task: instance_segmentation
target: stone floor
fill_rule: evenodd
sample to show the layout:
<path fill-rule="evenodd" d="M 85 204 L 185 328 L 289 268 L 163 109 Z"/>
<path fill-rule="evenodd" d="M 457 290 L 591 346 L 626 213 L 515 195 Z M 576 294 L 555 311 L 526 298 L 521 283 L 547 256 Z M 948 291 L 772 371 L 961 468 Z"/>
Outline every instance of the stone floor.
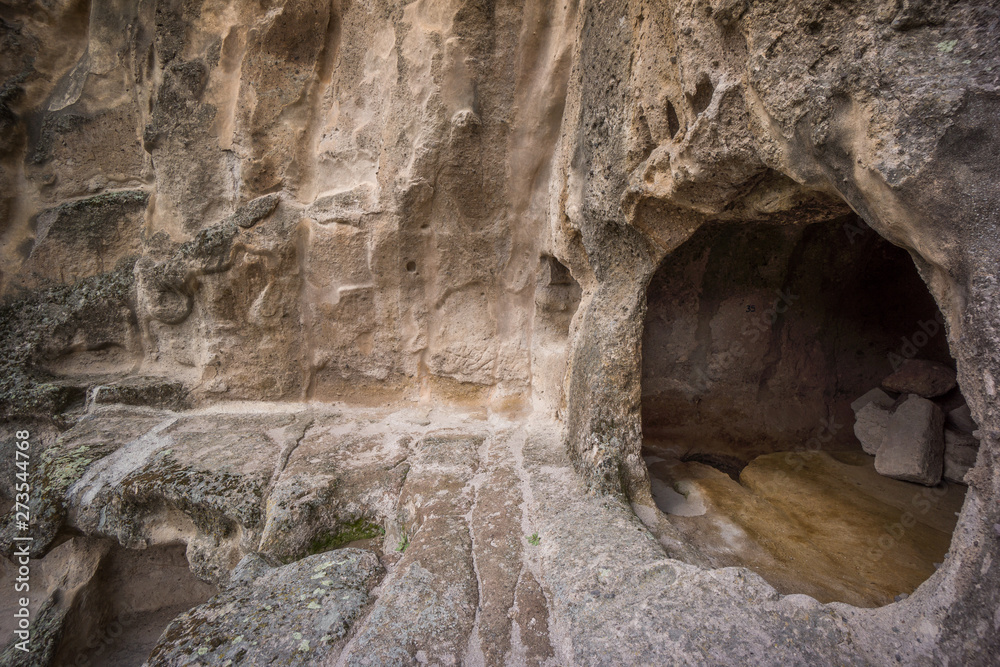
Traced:
<path fill-rule="evenodd" d="M 754 459 L 739 475 L 739 481 L 708 465 L 646 455 L 653 495 L 659 509 L 668 514 L 672 525 L 716 567 L 744 566 L 756 571 L 783 594 L 805 593 L 822 602 L 839 601 L 866 608 L 890 604 L 898 595 L 909 595 L 943 563 L 967 487 L 946 482 L 931 488 L 883 477 L 874 470 L 873 457 L 857 452 L 772 453 Z"/>
<path fill-rule="evenodd" d="M 937 608 L 920 590 L 907 600 L 874 610 L 820 601 L 826 593 L 787 595 L 786 581 L 769 581 L 747 568 L 713 566 L 711 549 L 699 566 L 670 556 L 685 553 L 683 529 L 648 529 L 638 517 L 663 516 L 656 508 L 590 494 L 569 459 L 559 425 L 541 419 L 517 422 L 481 413 L 422 408 L 376 410 L 314 405 L 230 405 L 183 413 L 124 407 L 98 408 L 61 436 L 44 457 L 41 472 L 63 495 L 45 498 L 61 510 L 40 514 L 39 535 L 53 535 L 53 542 L 100 538 L 134 549 L 182 544 L 193 572 L 219 586 L 220 594 L 177 619 L 160 639 L 149 665 L 209 664 L 211 655 L 240 655 L 240 648 L 219 644 L 219 637 L 253 638 L 251 655 L 283 654 L 290 664 L 644 665 L 649 664 L 880 664 L 890 643 L 908 664 L 933 664 Z M 781 512 L 792 513 L 798 500 L 768 491 L 777 468 L 757 465 L 743 472 L 751 491 L 772 507 L 755 523 L 747 519 L 744 533 L 765 534 Z M 714 503 L 739 500 L 722 492 L 684 497 L 684 521 L 705 521 Z M 832 456 L 804 467 L 815 477 L 865 474 L 866 468 Z M 89 580 L 83 575 L 55 605 L 65 622 Z M 687 467 L 736 494 L 742 488 L 720 473 L 691 465 Z M 245 602 L 255 610 L 252 618 L 218 611 Z M 339 561 L 333 548 L 371 545 L 371 551 L 347 549 Z M 325 579 L 325 567 L 342 568 L 339 576 Z M 894 582 L 884 594 L 908 589 Z M 88 572 L 101 570 L 97 553 Z M 376 557 L 379 566 L 354 566 Z M 788 547 L 788 558 L 806 553 Z"/>

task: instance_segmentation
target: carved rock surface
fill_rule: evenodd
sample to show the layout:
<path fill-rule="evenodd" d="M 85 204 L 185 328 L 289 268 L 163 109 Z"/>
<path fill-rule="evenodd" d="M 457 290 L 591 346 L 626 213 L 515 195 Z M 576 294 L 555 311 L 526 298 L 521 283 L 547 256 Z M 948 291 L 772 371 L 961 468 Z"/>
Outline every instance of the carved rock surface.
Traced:
<path fill-rule="evenodd" d="M 756 0 L 404 0 L 13 1 L 5 3 L 0 26 L 0 414 L 15 431 L 28 423 L 61 432 L 36 459 L 33 511 L 38 558 L 79 531 L 139 547 L 183 544 L 196 572 L 220 584 L 249 552 L 283 563 L 359 539 L 379 543 L 388 575 L 368 609 L 383 625 L 357 625 L 353 640 L 332 661 L 606 664 L 720 663 L 971 664 L 998 653 L 1000 481 L 1000 280 L 995 267 L 1000 234 L 1000 50 L 1000 15 L 993 0 L 847 2 Z M 960 386 L 981 439 L 978 463 L 963 476 L 970 489 L 944 563 L 909 598 L 874 610 L 779 595 L 757 575 L 738 568 L 712 569 L 662 516 L 655 539 L 635 515 L 656 510 L 642 453 L 644 393 L 666 397 L 664 415 L 698 416 L 703 376 L 730 417 L 704 420 L 734 448 L 808 442 L 820 426 L 850 444 L 850 403 L 901 359 L 955 360 L 954 382 Z M 940 310 L 880 331 L 893 347 L 873 353 L 850 317 L 851 293 L 828 289 L 822 275 L 860 291 L 900 276 L 882 250 L 891 244 L 920 279 L 896 287 Z M 693 288 L 666 292 L 668 335 L 645 332 L 648 288 L 664 276 L 682 276 Z M 785 328 L 774 289 L 808 286 L 792 304 L 813 318 Z M 904 472 L 930 484 L 941 467 L 929 453 Z M 163 378 L 177 391 L 136 387 L 137 378 Z M 768 317 L 758 336 L 743 335 L 751 314 Z M 865 377 L 839 372 L 856 357 L 866 360 Z M 643 360 L 670 361 L 644 380 Z M 847 315 L 828 322 L 827 296 Z M 12 515 L 6 517 L 1 542 L 9 554 Z M 102 398 L 160 406 L 107 407 Z M 498 490 L 515 486 L 510 505 L 497 503 Z"/>

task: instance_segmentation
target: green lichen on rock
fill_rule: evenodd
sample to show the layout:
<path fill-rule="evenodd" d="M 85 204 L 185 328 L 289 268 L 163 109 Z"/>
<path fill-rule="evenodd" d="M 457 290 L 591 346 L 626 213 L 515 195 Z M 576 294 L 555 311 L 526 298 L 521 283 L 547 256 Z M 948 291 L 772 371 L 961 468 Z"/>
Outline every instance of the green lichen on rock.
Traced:
<path fill-rule="evenodd" d="M 38 416 L 50 417 L 66 409 L 72 402 L 84 398 L 81 389 L 56 378 L 44 370 L 44 365 L 71 349 L 77 332 L 85 330 L 98 337 L 106 330 L 109 340 L 115 340 L 131 327 L 131 322 L 122 320 L 123 312 L 133 312 L 132 303 L 134 257 L 121 261 L 114 271 L 84 279 L 70 285 L 58 285 L 41 289 L 21 292 L 0 305 L 0 417 L 11 418 Z"/>
<path fill-rule="evenodd" d="M 261 509 L 268 479 L 260 474 L 242 475 L 219 471 L 208 471 L 179 463 L 173 456 L 170 449 L 158 453 L 149 464 L 125 477 L 118 488 L 114 502 L 117 510 L 109 515 L 109 525 L 124 544 L 143 541 L 142 526 L 135 522 L 135 518 L 144 516 L 144 510 L 164 502 L 184 512 L 201 532 L 218 539 L 227 538 L 238 523 L 245 529 L 254 530 L 260 525 L 262 513 Z"/>
<path fill-rule="evenodd" d="M 91 464 L 111 454 L 125 443 L 109 439 L 103 442 L 88 444 L 60 446 L 59 444 L 46 450 L 42 455 L 40 471 L 43 476 L 44 492 L 54 498 L 61 499 L 72 485 L 81 478 Z"/>
<path fill-rule="evenodd" d="M 360 518 L 348 523 L 340 524 L 335 531 L 323 531 L 315 537 L 307 549 L 307 555 L 314 555 L 342 547 L 352 542 L 365 539 L 371 539 L 384 535 L 384 528 L 364 518 Z"/>
<path fill-rule="evenodd" d="M 53 456 L 49 456 L 53 450 L 46 451 L 43 455 L 43 461 L 49 465 L 49 488 L 59 487 L 64 491 L 84 474 L 86 469 L 95 459 L 97 455 L 91 452 L 91 447 L 84 444 L 77 448 L 69 450 L 61 450 Z"/>
<path fill-rule="evenodd" d="M 133 439 L 144 433 L 163 418 L 163 414 L 150 411 L 143 413 L 130 412 L 116 413 L 105 410 L 99 414 L 88 415 L 79 420 L 72 428 L 60 435 L 53 444 L 38 454 L 30 468 L 32 493 L 28 503 L 31 519 L 31 555 L 39 558 L 51 547 L 66 518 L 66 503 L 69 489 L 84 476 L 88 468 L 97 461 L 110 455 Z M 16 543 L 13 539 L 17 532 L 12 510 L 0 524 L 0 553 L 11 554 Z"/>
<path fill-rule="evenodd" d="M 336 552 L 316 555 L 276 568 L 256 563 L 253 575 L 237 581 L 206 603 L 179 616 L 170 624 L 149 656 L 148 664 L 154 667 L 183 664 L 263 664 L 304 665 L 319 664 L 342 647 L 353 624 L 360 618 L 370 600 L 369 592 L 382 578 L 384 571 L 374 553 L 357 549 L 346 549 Z M 247 560 L 260 560 L 256 555 L 248 555 L 235 570 L 241 572 Z M 323 573 L 323 580 L 319 585 L 313 575 Z M 244 636 L 254 637 L 252 641 L 243 640 Z"/>

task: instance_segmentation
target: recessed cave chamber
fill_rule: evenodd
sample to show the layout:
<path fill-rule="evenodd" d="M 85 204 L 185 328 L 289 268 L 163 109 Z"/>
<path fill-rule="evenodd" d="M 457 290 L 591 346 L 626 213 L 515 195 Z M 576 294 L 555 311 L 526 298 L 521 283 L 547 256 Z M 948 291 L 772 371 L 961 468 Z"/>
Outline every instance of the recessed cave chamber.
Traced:
<path fill-rule="evenodd" d="M 910 593 L 943 562 L 967 487 L 956 481 L 975 460 L 974 428 L 957 387 L 942 316 L 906 251 L 887 242 L 855 216 L 809 225 L 707 224 L 664 260 L 649 284 L 642 347 L 642 408 L 643 450 L 655 503 L 673 527 L 715 567 L 748 566 L 783 594 L 804 593 L 824 602 L 839 601 L 866 607 L 881 606 Z M 956 441 L 966 447 L 965 467 L 951 458 Z M 899 465 L 921 468 L 930 478 L 900 472 Z"/>
<path fill-rule="evenodd" d="M 143 663 L 164 631 L 175 617 L 205 602 L 218 592 L 217 586 L 201 580 L 190 570 L 184 543 L 153 545 L 143 549 L 126 549 L 109 538 L 77 536 L 59 544 L 43 557 L 31 560 L 30 591 L 32 628 L 61 623 L 64 629 L 53 637 L 31 635 L 32 649 L 41 657 L 35 662 L 26 659 L 24 664 L 99 665 L 103 667 L 132 667 Z M 6 593 L 0 596 L 0 637 L 7 641 L 14 636 L 18 598 L 26 595 L 15 590 L 16 565 L 0 559 L 0 579 Z"/>

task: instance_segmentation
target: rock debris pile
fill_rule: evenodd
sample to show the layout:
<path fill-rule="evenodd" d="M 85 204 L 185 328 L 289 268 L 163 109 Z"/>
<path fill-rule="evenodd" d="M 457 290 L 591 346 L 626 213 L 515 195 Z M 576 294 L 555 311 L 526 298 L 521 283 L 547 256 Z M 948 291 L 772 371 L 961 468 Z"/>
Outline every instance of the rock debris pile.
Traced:
<path fill-rule="evenodd" d="M 970 407 L 956 390 L 956 373 L 941 363 L 912 359 L 905 361 L 897 371 L 883 380 L 881 388 L 872 389 L 850 405 L 855 414 L 854 432 L 865 452 L 875 457 L 875 469 L 884 476 L 931 486 L 938 484 L 943 479 L 964 484 L 966 473 L 975 465 L 980 445 L 978 428 L 971 416 Z"/>

